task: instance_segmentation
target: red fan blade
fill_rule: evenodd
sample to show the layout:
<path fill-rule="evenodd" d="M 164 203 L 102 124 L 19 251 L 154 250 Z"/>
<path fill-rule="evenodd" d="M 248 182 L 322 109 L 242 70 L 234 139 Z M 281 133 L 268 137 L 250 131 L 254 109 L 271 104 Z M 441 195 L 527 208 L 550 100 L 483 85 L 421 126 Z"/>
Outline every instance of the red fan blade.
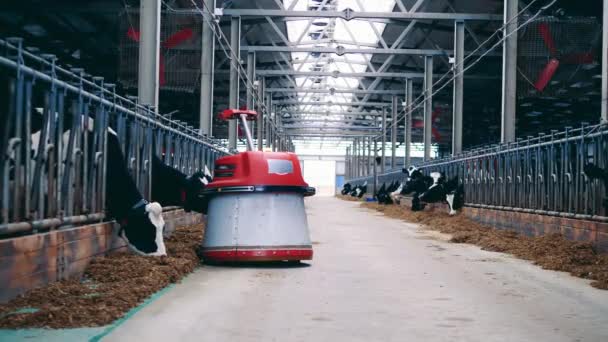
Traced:
<path fill-rule="evenodd" d="M 595 56 L 591 53 L 574 53 L 572 54 L 564 55 L 560 60 L 561 62 L 569 64 L 591 64 L 594 62 Z"/>
<path fill-rule="evenodd" d="M 164 42 L 162 44 L 164 48 L 170 49 L 180 44 L 189 39 L 193 37 L 193 32 L 191 28 L 187 28 L 177 32 L 172 35 Z"/>
<path fill-rule="evenodd" d="M 547 85 L 550 81 L 555 73 L 560 63 L 556 58 L 552 58 L 543 69 L 540 73 L 534 85 L 538 91 L 542 92 Z"/>
<path fill-rule="evenodd" d="M 140 34 L 139 31 L 134 30 L 133 28 L 129 28 L 127 32 L 127 37 L 134 41 L 139 42 L 140 38 Z"/>
<path fill-rule="evenodd" d="M 549 49 L 551 56 L 555 56 L 557 51 L 555 45 L 555 43 L 551 34 L 548 24 L 544 23 L 539 23 L 538 28 L 539 32 L 543 39 L 547 48 Z"/>
<path fill-rule="evenodd" d="M 412 128 L 423 128 L 424 126 L 424 124 L 422 120 L 413 120 L 412 123 Z"/>
<path fill-rule="evenodd" d="M 166 84 L 165 73 L 165 68 L 164 57 L 162 53 L 162 51 L 159 55 L 159 86 L 161 87 L 165 85 Z"/>

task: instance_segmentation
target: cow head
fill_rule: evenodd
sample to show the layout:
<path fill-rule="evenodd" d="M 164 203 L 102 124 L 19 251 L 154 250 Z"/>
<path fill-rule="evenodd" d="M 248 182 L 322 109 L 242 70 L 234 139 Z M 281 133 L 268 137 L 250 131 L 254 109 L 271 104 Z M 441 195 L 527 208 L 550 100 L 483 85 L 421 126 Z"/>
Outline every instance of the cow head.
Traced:
<path fill-rule="evenodd" d="M 406 169 L 405 167 L 402 171 L 406 174 L 406 179 L 402 187 L 401 195 L 406 195 L 415 192 L 422 192 L 426 190 L 428 186 L 425 181 L 421 170 L 414 166 L 411 166 Z"/>
<path fill-rule="evenodd" d="M 165 223 L 162 216 L 162 208 L 159 203 L 155 202 L 149 203 L 142 201 L 142 203 L 134 207 L 129 213 L 127 217 L 121 224 L 121 230 L 120 235 L 127 243 L 132 250 L 141 255 L 156 256 L 161 256 L 166 255 L 166 249 L 163 238 L 163 232 Z"/>
<path fill-rule="evenodd" d="M 443 185 L 445 178 L 443 174 L 439 172 L 432 172 L 430 175 L 433 181 L 432 185 L 425 192 L 420 195 L 420 200 L 427 203 L 433 203 L 444 200 L 446 195 L 445 189 Z"/>
<path fill-rule="evenodd" d="M 205 165 L 204 171 L 200 171 L 187 178 L 186 183 L 184 210 L 188 212 L 193 211 L 201 213 L 206 213 L 208 205 L 208 198 L 202 194 L 203 191 L 208 184 L 213 180 L 209 170 Z"/>
<path fill-rule="evenodd" d="M 464 203 L 464 186 L 458 182 L 458 177 L 454 177 L 444 182 L 443 187 L 445 188 L 446 196 L 446 200 L 450 208 L 450 215 L 455 215 L 457 210 L 463 207 Z"/>

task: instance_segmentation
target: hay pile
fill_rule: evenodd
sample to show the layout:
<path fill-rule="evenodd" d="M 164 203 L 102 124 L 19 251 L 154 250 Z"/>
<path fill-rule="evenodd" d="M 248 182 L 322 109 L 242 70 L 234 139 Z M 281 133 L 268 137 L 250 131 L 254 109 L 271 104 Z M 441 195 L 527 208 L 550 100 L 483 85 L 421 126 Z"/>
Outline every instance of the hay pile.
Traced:
<path fill-rule="evenodd" d="M 382 205 L 375 203 L 361 203 L 362 207 L 379 211 L 390 217 L 421 224 L 426 228 L 452 235 L 450 241 L 456 243 L 467 243 L 479 246 L 484 250 L 507 253 L 511 254 L 519 258 L 531 261 L 545 269 L 567 272 L 577 277 L 593 280 L 591 285 L 597 288 L 608 290 L 608 255 L 597 253 L 590 243 L 577 242 L 566 239 L 559 234 L 552 234 L 535 237 L 526 236 L 512 231 L 496 229 L 478 223 L 467 218 L 463 215 L 451 216 L 444 212 L 432 211 L 413 212 L 405 207 L 394 205 Z"/>
<path fill-rule="evenodd" d="M 345 195 L 337 194 L 336 197 L 343 200 L 350 201 L 356 201 L 358 202 L 363 200 L 363 198 L 359 198 L 348 195 Z"/>
<path fill-rule="evenodd" d="M 94 327 L 110 324 L 153 294 L 170 284 L 177 282 L 195 269 L 200 262 L 196 252 L 203 236 L 204 224 L 179 227 L 170 238 L 165 239 L 168 257 L 144 257 L 128 253 L 119 253 L 94 259 L 86 270 L 83 278 L 56 282 L 42 288 L 32 290 L 8 303 L 0 306 L 0 327 L 9 328 L 43 327 L 54 328 Z"/>

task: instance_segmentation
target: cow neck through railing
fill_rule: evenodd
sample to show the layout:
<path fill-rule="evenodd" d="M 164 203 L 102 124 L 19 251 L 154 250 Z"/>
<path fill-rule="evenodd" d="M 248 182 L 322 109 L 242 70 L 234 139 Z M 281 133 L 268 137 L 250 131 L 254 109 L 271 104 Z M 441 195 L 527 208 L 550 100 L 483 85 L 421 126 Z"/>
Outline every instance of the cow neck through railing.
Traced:
<path fill-rule="evenodd" d="M 201 135 L 193 128 L 155 113 L 153 109 L 117 95 L 113 84 L 104 83 L 103 78 L 86 76 L 81 69 L 67 70 L 58 66 L 53 55 L 36 55 L 23 48 L 21 39 L 0 40 L 0 87 L 0 98 L 8 107 L 2 118 L 0 141 L 1 189 L 0 236 L 31 233 L 64 225 L 73 225 L 101 221 L 105 217 L 107 133 L 117 135 L 130 174 L 142 194 L 149 199 L 151 191 L 150 162 L 153 153 L 160 157 L 164 163 L 188 175 L 207 167 L 213 170 L 213 162 L 220 157 L 231 153 L 216 140 Z"/>
<path fill-rule="evenodd" d="M 608 124 L 588 125 L 584 123 L 576 129 L 567 127 L 562 131 L 553 131 L 549 134 L 541 134 L 511 143 L 497 145 L 465 151 L 461 154 L 451 157 L 428 161 L 415 165 L 428 174 L 435 171 L 444 173 L 448 177 L 458 176 L 460 183 L 464 185 L 466 206 L 515 211 L 602 221 L 608 221 L 608 209 L 603 204 L 608 195 L 602 180 L 589 178 L 583 171 L 584 164 L 593 164 L 604 170 L 608 169 Z M 394 169 L 378 175 L 378 185 L 396 180 L 402 181 L 404 177 L 403 171 Z M 366 176 L 345 180 L 353 186 L 366 182 L 373 183 L 373 173 Z"/>

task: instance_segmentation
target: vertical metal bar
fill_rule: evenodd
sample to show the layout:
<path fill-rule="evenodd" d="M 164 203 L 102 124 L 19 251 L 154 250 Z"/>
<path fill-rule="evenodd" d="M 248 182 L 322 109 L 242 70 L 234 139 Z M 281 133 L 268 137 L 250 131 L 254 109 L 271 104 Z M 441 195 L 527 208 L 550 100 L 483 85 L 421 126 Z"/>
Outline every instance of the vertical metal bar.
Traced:
<path fill-rule="evenodd" d="M 245 114 L 241 114 L 240 117 L 242 126 L 246 136 L 247 147 L 249 151 L 253 151 L 254 149 L 253 139 L 251 135 L 251 130 L 250 132 L 249 126 L 247 122 L 247 117 Z"/>
<path fill-rule="evenodd" d="M 397 96 L 392 95 L 392 105 L 391 138 L 391 169 L 394 169 L 396 166 L 396 156 L 397 138 L 398 118 L 397 120 L 398 114 L 398 100 Z"/>
<path fill-rule="evenodd" d="M 254 94 L 255 90 L 254 86 L 255 74 L 255 65 L 256 57 L 254 51 L 249 51 L 247 54 L 247 70 L 246 68 L 247 76 L 248 80 L 245 80 L 246 96 L 246 101 L 247 109 L 254 110 Z M 254 122 L 245 122 L 244 125 L 247 125 L 250 132 L 252 131 L 252 126 L 250 125 Z"/>
<path fill-rule="evenodd" d="M 382 106 L 382 130 L 381 157 L 380 174 L 384 174 L 385 170 L 386 146 L 386 133 L 387 135 L 386 129 L 387 115 L 386 108 Z"/>
<path fill-rule="evenodd" d="M 230 80 L 229 84 L 230 88 L 229 97 L 229 106 L 233 109 L 238 109 L 239 105 L 239 79 L 240 57 L 240 43 L 241 19 L 238 15 L 231 17 L 231 31 L 230 29 L 231 36 L 230 45 L 231 49 L 237 56 L 231 55 L 230 58 Z M 228 140 L 230 149 L 236 149 L 237 145 L 237 122 L 234 120 L 229 120 L 228 125 Z"/>
<path fill-rule="evenodd" d="M 32 182 L 31 145 L 31 125 L 32 103 L 32 89 L 33 85 L 32 81 L 28 79 L 25 84 L 25 104 L 24 106 L 25 114 L 24 133 L 25 145 L 24 176 L 24 218 L 29 219 L 31 212 L 31 191 L 30 191 Z"/>
<path fill-rule="evenodd" d="M 161 0 L 140 0 L 139 30 L 140 34 L 139 51 L 138 91 L 138 103 L 148 105 L 158 108 L 159 76 L 160 27 L 161 13 Z"/>
<path fill-rule="evenodd" d="M 425 66 L 424 89 L 425 102 L 424 103 L 424 129 L 423 133 L 424 139 L 424 161 L 427 161 L 431 159 L 432 129 L 432 121 L 433 103 L 432 99 L 433 87 L 433 56 L 425 56 Z"/>
<path fill-rule="evenodd" d="M 377 191 L 378 183 L 378 169 L 376 161 L 378 157 L 377 148 L 377 140 L 374 139 L 374 144 L 373 148 L 374 152 L 373 169 L 373 193 L 374 197 Z"/>
<path fill-rule="evenodd" d="M 602 28 L 603 32 L 602 39 L 602 82 L 601 105 L 601 121 L 604 123 L 608 123 L 608 52 L 607 54 L 608 48 L 608 0 L 603 0 L 603 23 Z"/>
<path fill-rule="evenodd" d="M 462 152 L 462 132 L 463 110 L 463 69 L 464 47 L 465 24 L 464 21 L 455 21 L 454 36 L 454 70 L 453 93 L 453 117 L 452 140 L 452 156 Z"/>
<path fill-rule="evenodd" d="M 413 114 L 412 110 L 413 92 L 413 80 L 408 78 L 406 81 L 406 100 L 405 123 L 404 128 L 405 132 L 405 136 L 404 140 L 405 144 L 405 152 L 404 167 L 408 167 L 411 162 L 411 136 L 412 118 Z"/>
<path fill-rule="evenodd" d="M 215 9 L 216 0 L 203 0 L 204 2 L 201 44 L 201 81 L 199 123 L 199 129 L 201 134 L 207 136 L 212 136 L 213 127 L 213 95 L 214 73 L 215 45 L 215 40 L 212 26 L 214 25 L 212 14 L 206 9 Z"/>
<path fill-rule="evenodd" d="M 18 222 L 21 217 L 21 205 L 24 192 L 22 186 L 22 182 L 23 176 L 21 162 L 22 148 L 24 139 L 30 140 L 30 137 L 22 135 L 24 89 L 24 77 L 22 73 L 19 73 L 16 84 L 15 99 L 15 131 L 14 138 L 17 145 L 13 148 L 14 158 L 14 174 L 13 201 L 12 205 L 13 209 L 13 222 Z M 29 159 L 29 153 L 26 149 L 25 158 Z M 9 207 L 8 203 L 4 203 L 4 207 Z M 5 219 L 8 217 L 2 215 Z M 8 184 L 4 185 L 8 187 Z"/>
<path fill-rule="evenodd" d="M 272 145 L 271 141 L 272 131 L 271 123 L 272 99 L 272 93 L 268 93 L 267 97 L 266 98 L 267 103 L 266 104 L 266 117 L 265 124 L 266 148 L 270 148 Z"/>
<path fill-rule="evenodd" d="M 257 140 L 258 150 L 261 151 L 263 150 L 264 130 L 264 110 L 263 110 L 265 102 L 264 98 L 265 92 L 265 78 L 261 77 L 259 80 L 258 89 L 257 114 L 258 112 L 257 123 Z"/>
<path fill-rule="evenodd" d="M 504 33 L 505 39 L 503 43 L 502 98 L 501 135 L 501 142 L 510 142 L 515 140 L 515 118 L 516 110 L 517 50 L 517 31 L 518 20 L 517 20 L 519 0 L 504 0 L 504 23 L 506 26 Z"/>
<path fill-rule="evenodd" d="M 367 140 L 367 150 L 366 169 L 366 174 L 367 176 L 371 175 L 372 171 L 371 169 L 373 161 L 372 160 L 372 138 L 370 137 L 366 137 L 368 138 L 363 138 Z"/>

